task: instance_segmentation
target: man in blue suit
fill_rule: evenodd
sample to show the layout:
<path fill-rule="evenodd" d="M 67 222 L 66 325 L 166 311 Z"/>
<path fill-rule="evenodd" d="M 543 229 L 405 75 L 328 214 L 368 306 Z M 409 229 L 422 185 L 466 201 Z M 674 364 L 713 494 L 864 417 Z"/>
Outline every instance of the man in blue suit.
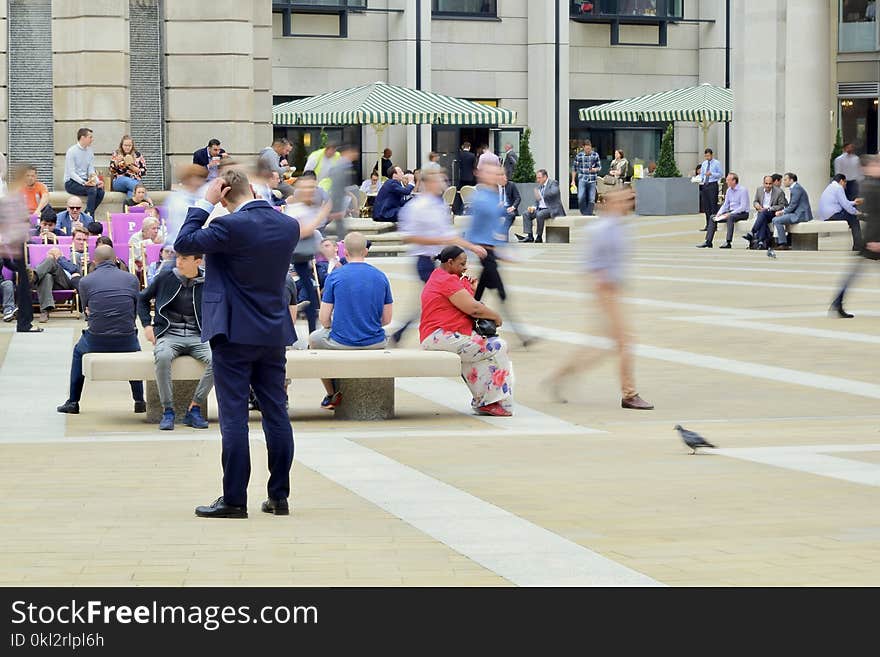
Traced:
<path fill-rule="evenodd" d="M 294 341 L 294 329 L 284 295 L 285 283 L 293 251 L 299 239 L 299 224 L 276 210 L 264 200 L 256 199 L 245 173 L 235 169 L 225 172 L 208 186 L 205 197 L 190 208 L 174 245 L 178 253 L 206 253 L 206 272 L 202 298 L 202 339 L 211 343 L 222 443 L 223 495 L 210 505 L 196 507 L 196 515 L 202 517 L 247 518 L 247 489 L 250 473 L 250 460 L 248 436 L 248 391 L 252 387 L 260 404 L 269 464 L 268 499 L 262 504 L 262 511 L 279 515 L 289 515 L 290 471 L 294 450 L 292 430 L 287 412 L 285 388 L 286 346 Z M 231 214 L 215 218 L 203 228 L 212 208 L 219 201 Z"/>
<path fill-rule="evenodd" d="M 403 185 L 404 176 L 403 172 L 399 167 L 395 167 L 392 177 L 382 185 L 378 192 L 373 205 L 373 221 L 398 222 L 398 212 L 412 193 L 414 186 L 410 184 Z"/>
<path fill-rule="evenodd" d="M 813 219 L 809 198 L 806 190 L 797 182 L 798 178 L 796 174 L 790 172 L 783 175 L 783 185 L 789 188 L 791 197 L 789 203 L 783 210 L 777 211 L 772 221 L 777 233 L 777 248 L 781 250 L 787 250 L 791 248 L 787 241 L 786 225 L 810 221 Z"/>
<path fill-rule="evenodd" d="M 229 157 L 227 153 L 221 146 L 221 142 L 216 137 L 209 140 L 207 147 L 198 150 L 193 153 L 193 163 L 207 168 L 208 172 L 207 180 L 210 181 L 217 177 L 219 169 L 219 165 L 223 158 Z"/>

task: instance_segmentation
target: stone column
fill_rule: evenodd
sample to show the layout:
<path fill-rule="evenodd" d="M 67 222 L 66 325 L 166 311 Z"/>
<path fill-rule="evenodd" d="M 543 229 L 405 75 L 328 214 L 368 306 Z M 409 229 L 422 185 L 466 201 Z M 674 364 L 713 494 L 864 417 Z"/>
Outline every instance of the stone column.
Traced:
<path fill-rule="evenodd" d="M 216 137 L 234 159 L 249 159 L 263 143 L 255 143 L 254 91 L 255 87 L 254 29 L 255 3 L 269 4 L 269 0 L 242 2 L 235 0 L 215 0 L 209 3 L 195 2 L 188 0 L 165 0 L 164 5 L 166 70 L 166 139 L 170 164 L 174 166 L 192 161 L 192 153 Z M 258 54 L 265 57 L 265 47 Z"/>
<path fill-rule="evenodd" d="M 829 3 L 823 0 L 787 0 L 787 13 L 784 28 L 786 36 L 785 55 L 785 102 L 781 108 L 785 133 L 784 149 L 782 155 L 786 168 L 797 173 L 801 184 L 807 189 L 814 209 L 818 207 L 819 196 L 829 181 L 829 162 L 833 142 L 832 109 L 829 93 L 831 69 L 828 53 L 831 46 L 828 25 L 830 20 Z"/>
<path fill-rule="evenodd" d="M 404 13 L 388 13 L 388 83 L 405 87 L 416 88 L 416 40 L 416 4 L 414 0 L 403 4 Z M 391 126 L 384 131 L 381 148 L 392 148 L 392 162 L 404 169 L 415 167 L 416 158 L 415 143 L 416 126 Z M 365 153 L 364 172 L 369 173 L 378 158 L 378 153 Z M 430 1 L 422 0 L 422 6 L 427 3 L 430 17 Z M 423 30 L 426 25 L 423 18 Z"/>
<path fill-rule="evenodd" d="M 7 3 L 4 2 L 0 4 L 0 60 L 2 60 L 2 70 L 0 70 L 0 152 L 8 156 L 9 150 L 7 141 L 8 127 L 8 96 L 7 31 Z M 7 183 L 8 181 L 8 171 L 7 173 Z"/>
<path fill-rule="evenodd" d="M 253 101 L 254 145 L 257 150 L 271 143 L 272 137 L 272 68 L 270 59 L 272 47 L 272 9 L 271 0 L 255 0 L 253 18 L 253 50 L 254 84 Z"/>
<path fill-rule="evenodd" d="M 87 9 L 78 0 L 52 0 L 52 29 L 55 130 L 55 188 L 63 189 L 64 158 L 67 148 L 75 142 L 77 128 L 88 127 L 94 131 L 95 165 L 107 170 L 110 155 L 129 126 L 129 49 L 128 0 L 91 0 Z"/>
<path fill-rule="evenodd" d="M 551 178 L 558 178 L 562 187 L 567 189 L 570 167 L 568 152 L 569 118 L 569 8 L 567 3 L 550 0 L 536 0 L 528 3 L 528 100 L 527 104 L 528 124 L 532 131 L 531 148 L 538 168 L 546 168 Z M 557 77 L 556 64 L 556 23 L 554 11 L 559 13 L 559 68 Z M 559 101 L 559 119 L 557 132 L 556 103 L 557 94 Z M 556 162 L 556 144 L 559 144 L 559 158 Z"/>
<path fill-rule="evenodd" d="M 817 0 L 764 0 L 759 3 L 733 2 L 733 60 L 734 120 L 731 127 L 732 167 L 750 189 L 754 189 L 767 173 L 793 171 L 807 190 L 814 208 L 829 178 L 829 160 L 833 139 L 829 95 L 831 68 L 829 56 L 829 3 Z"/>
<path fill-rule="evenodd" d="M 725 0 L 701 0 L 697 6 L 698 12 L 691 8 L 696 3 L 685 3 L 686 18 L 712 19 L 715 23 L 703 23 L 699 25 L 698 78 L 700 83 L 708 83 L 724 88 L 725 78 L 725 47 L 726 27 Z M 713 149 L 715 155 L 723 164 L 725 160 L 724 139 L 725 131 L 723 122 L 712 126 L 708 132 L 708 146 Z M 682 173 L 689 176 L 693 174 L 693 166 L 698 162 L 702 161 L 704 148 L 702 128 L 696 128 L 697 158 L 690 167 L 682 167 Z M 737 3 L 733 2 L 731 11 Z M 734 52 L 732 48 L 731 58 Z"/>

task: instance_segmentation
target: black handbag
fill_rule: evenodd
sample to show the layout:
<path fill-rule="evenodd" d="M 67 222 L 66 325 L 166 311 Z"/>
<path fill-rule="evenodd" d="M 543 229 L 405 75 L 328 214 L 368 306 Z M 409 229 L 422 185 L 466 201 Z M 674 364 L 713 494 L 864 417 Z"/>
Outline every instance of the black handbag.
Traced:
<path fill-rule="evenodd" d="M 494 320 L 484 318 L 474 319 L 474 331 L 479 335 L 483 337 L 492 337 L 496 336 L 497 326 Z"/>

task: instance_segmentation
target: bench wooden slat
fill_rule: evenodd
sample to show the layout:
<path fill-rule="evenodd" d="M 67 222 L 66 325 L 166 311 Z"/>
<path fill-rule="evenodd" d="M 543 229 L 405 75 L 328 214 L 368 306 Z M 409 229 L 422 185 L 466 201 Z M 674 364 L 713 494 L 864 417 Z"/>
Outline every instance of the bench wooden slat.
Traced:
<path fill-rule="evenodd" d="M 389 350 L 353 350 L 349 351 L 315 350 L 287 350 L 287 376 L 291 379 L 338 378 L 457 377 L 462 372 L 458 355 L 447 352 L 406 349 Z M 152 351 L 125 353 L 87 353 L 83 359 L 83 371 L 87 379 L 96 381 L 155 380 L 155 367 Z M 182 356 L 173 360 L 171 377 L 175 380 L 192 380 L 200 378 L 204 369 L 200 362 L 190 356 Z"/>

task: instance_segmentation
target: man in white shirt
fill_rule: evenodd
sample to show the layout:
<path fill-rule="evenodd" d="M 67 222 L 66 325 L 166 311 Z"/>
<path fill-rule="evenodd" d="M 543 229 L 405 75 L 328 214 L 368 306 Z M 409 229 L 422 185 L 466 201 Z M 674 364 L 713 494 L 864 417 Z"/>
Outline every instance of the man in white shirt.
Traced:
<path fill-rule="evenodd" d="M 861 249 L 862 240 L 858 206 L 863 202 L 859 197 L 852 201 L 846 197 L 845 191 L 847 180 L 843 174 L 836 174 L 831 182 L 822 193 L 819 203 L 819 221 L 846 221 L 849 225 L 853 238 L 853 245 L 852 250 L 857 251 Z"/>
<path fill-rule="evenodd" d="M 834 159 L 834 174 L 843 174 L 846 178 L 846 197 L 851 201 L 855 200 L 859 195 L 859 183 L 864 179 L 859 156 L 855 154 L 855 148 L 853 143 L 849 142 L 843 146 L 843 153 Z"/>

